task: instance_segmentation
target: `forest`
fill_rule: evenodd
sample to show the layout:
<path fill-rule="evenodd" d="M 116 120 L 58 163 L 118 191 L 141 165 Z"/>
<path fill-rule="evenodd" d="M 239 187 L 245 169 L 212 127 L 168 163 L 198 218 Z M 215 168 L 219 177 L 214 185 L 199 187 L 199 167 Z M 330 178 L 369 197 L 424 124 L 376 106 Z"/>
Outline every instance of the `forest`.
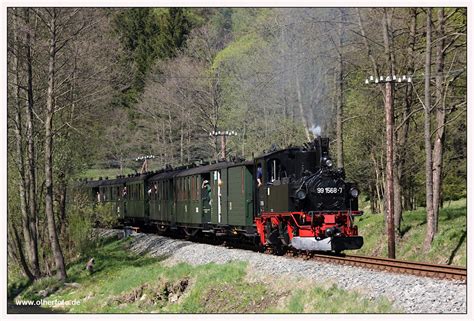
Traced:
<path fill-rule="evenodd" d="M 379 79 L 410 77 L 410 81 L 393 82 L 391 89 L 393 112 L 393 197 L 395 233 L 399 233 L 404 211 L 426 207 L 428 225 L 424 246 L 428 250 L 437 231 L 438 213 L 445 203 L 467 197 L 467 8 L 78 8 L 8 8 L 8 88 L 7 92 L 8 250 L 9 268 L 33 281 L 52 274 L 66 280 L 66 265 L 78 257 L 87 244 L 83 236 L 91 225 L 87 220 L 93 215 L 80 200 L 70 202 L 69 191 L 78 179 L 102 172 L 121 174 L 139 171 L 142 164 L 135 159 L 142 155 L 155 155 L 148 168 L 154 169 L 219 159 L 220 139 L 209 135 L 212 131 L 234 131 L 238 134 L 227 139 L 228 158 L 250 159 L 273 147 L 300 146 L 312 139 L 315 128 L 331 139 L 331 150 L 338 167 L 344 167 L 349 179 L 357 183 L 372 213 L 385 213 L 387 146 L 385 114 L 386 88 L 381 81 L 365 83 L 370 76 Z"/>

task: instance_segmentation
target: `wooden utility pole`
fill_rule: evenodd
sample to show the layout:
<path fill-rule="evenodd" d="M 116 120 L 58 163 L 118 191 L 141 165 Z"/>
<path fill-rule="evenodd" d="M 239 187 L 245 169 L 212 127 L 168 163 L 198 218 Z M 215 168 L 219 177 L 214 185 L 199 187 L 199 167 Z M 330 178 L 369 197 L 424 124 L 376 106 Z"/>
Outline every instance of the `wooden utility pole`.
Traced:
<path fill-rule="evenodd" d="M 221 135 L 221 151 L 222 159 L 226 160 L 226 135 Z"/>
<path fill-rule="evenodd" d="M 221 158 L 222 160 L 226 160 L 227 158 L 226 147 L 227 137 L 230 136 L 237 136 L 237 133 L 234 131 L 214 131 L 209 133 L 209 136 L 214 137 L 221 137 Z"/>
<path fill-rule="evenodd" d="M 393 140 L 394 112 L 393 85 L 398 82 L 399 83 L 406 82 L 411 83 L 411 77 L 401 76 L 390 75 L 385 78 L 383 77 L 375 77 L 371 76 L 365 80 L 366 85 L 372 83 L 379 84 L 385 83 L 385 90 L 384 94 L 385 98 L 385 106 L 386 134 L 386 192 L 385 190 L 386 208 L 387 237 L 388 245 L 388 258 L 395 258 L 395 240 L 394 217 L 394 173 L 393 169 L 394 163 L 394 144 Z"/>
<path fill-rule="evenodd" d="M 140 169 L 140 174 L 146 173 L 148 170 L 148 159 L 154 159 L 157 157 L 154 155 L 147 155 L 145 156 L 140 156 L 136 158 L 135 157 L 135 161 L 143 161 L 142 165 Z"/>
<path fill-rule="evenodd" d="M 430 89 L 431 83 L 431 27 L 432 9 L 428 7 L 427 11 L 426 34 L 425 72 L 425 97 L 424 106 L 425 124 L 424 129 L 426 161 L 425 160 L 426 183 L 426 200 L 427 222 L 427 227 L 424 245 L 424 250 L 429 250 L 435 234 L 435 225 L 433 203 L 433 167 L 431 141 L 431 94 Z"/>
<path fill-rule="evenodd" d="M 387 222 L 388 252 L 388 258 L 395 258 L 395 244 L 394 221 L 394 196 L 393 157 L 393 127 L 394 119 L 393 96 L 393 90 L 391 81 L 387 81 L 385 85 L 385 109 L 386 131 L 386 200 Z"/>

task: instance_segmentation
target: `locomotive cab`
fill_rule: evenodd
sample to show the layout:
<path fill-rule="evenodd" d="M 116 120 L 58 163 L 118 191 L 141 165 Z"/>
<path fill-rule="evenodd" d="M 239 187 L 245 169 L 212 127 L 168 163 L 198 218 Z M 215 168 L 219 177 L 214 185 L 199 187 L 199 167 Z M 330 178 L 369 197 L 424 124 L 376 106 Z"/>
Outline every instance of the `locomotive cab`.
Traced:
<path fill-rule="evenodd" d="M 257 188 L 258 199 L 256 213 L 266 212 L 272 212 L 291 211 L 296 209 L 297 203 L 292 196 L 292 182 L 301 178 L 308 174 L 314 168 L 319 166 L 319 159 L 315 150 L 303 150 L 299 148 L 291 148 L 283 150 L 277 151 L 266 154 L 259 158 L 255 159 L 255 177 L 258 176 L 258 167 L 260 166 L 263 174 L 261 186 Z"/>

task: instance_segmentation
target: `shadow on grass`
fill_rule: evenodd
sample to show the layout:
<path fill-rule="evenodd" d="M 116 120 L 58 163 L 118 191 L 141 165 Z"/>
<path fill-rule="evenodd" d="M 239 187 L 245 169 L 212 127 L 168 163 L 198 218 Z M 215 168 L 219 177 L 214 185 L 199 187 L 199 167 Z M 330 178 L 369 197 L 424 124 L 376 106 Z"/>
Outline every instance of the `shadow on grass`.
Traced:
<path fill-rule="evenodd" d="M 463 243 L 466 238 L 467 234 L 467 231 L 464 231 L 459 240 L 457 245 L 453 251 L 452 252 L 448 260 L 448 265 L 451 265 L 456 254 L 459 249 Z"/>
<path fill-rule="evenodd" d="M 13 283 L 8 285 L 7 290 L 7 299 L 9 300 L 13 300 L 16 296 L 22 292 L 32 284 L 32 282 L 27 279 L 25 279 Z"/>
<path fill-rule="evenodd" d="M 403 238 L 405 234 L 409 232 L 412 228 L 412 226 L 408 225 L 401 227 L 400 230 L 400 237 L 402 237 Z"/>
<path fill-rule="evenodd" d="M 71 267 L 67 282 L 77 282 L 83 279 L 90 274 L 86 272 L 86 264 L 90 258 L 94 258 L 95 264 L 93 273 L 90 275 L 95 275 L 110 271 L 118 270 L 124 267 L 141 267 L 145 268 L 150 265 L 155 264 L 168 258 L 168 256 L 152 257 L 133 255 L 128 254 L 123 247 L 124 245 L 123 241 L 115 241 L 117 244 L 108 244 L 106 248 L 101 248 L 90 251 L 87 256 L 84 257 L 80 260 L 70 266 Z"/>
<path fill-rule="evenodd" d="M 466 207 L 461 207 L 463 208 L 446 208 L 441 210 L 440 220 L 445 221 L 455 220 L 456 219 L 460 217 L 466 217 Z"/>
<path fill-rule="evenodd" d="M 409 224 L 411 223 L 405 223 L 400 229 L 400 237 L 404 237 L 404 235 L 408 233 L 411 229 L 415 228 L 420 227 L 426 224 L 427 222 L 426 218 L 424 218 L 421 222 L 411 225 Z"/>

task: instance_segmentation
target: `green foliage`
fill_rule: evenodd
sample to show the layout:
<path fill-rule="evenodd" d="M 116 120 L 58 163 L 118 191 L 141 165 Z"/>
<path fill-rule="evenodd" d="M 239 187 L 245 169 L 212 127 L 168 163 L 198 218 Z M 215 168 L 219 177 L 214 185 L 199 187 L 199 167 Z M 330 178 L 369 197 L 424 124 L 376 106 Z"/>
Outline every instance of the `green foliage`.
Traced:
<path fill-rule="evenodd" d="M 257 31 L 264 25 L 265 25 L 268 19 L 274 19 L 277 14 L 273 8 L 233 8 L 232 13 L 231 20 L 232 32 L 237 38 L 243 35 Z"/>
<path fill-rule="evenodd" d="M 85 254 L 90 250 L 94 243 L 92 237 L 93 228 L 95 215 L 90 203 L 84 195 L 78 193 L 74 196 L 73 201 L 68 204 L 67 213 L 68 211 L 68 232 L 69 242 L 73 250 L 81 254 Z"/>
<path fill-rule="evenodd" d="M 106 228 L 111 228 L 117 225 L 118 221 L 117 214 L 114 210 L 114 206 L 112 202 L 106 202 L 104 203 L 100 203 L 96 204 L 95 209 L 95 213 L 96 221 L 101 227 Z"/>
<path fill-rule="evenodd" d="M 174 57 L 179 49 L 185 45 L 186 38 L 193 26 L 193 22 L 199 25 L 199 20 L 196 14 L 190 14 L 192 18 L 188 18 L 188 11 L 184 8 L 163 8 L 159 9 L 147 8 L 129 8 L 131 9 L 120 10 L 114 19 L 115 28 L 127 52 L 123 59 L 130 61 L 130 54 L 134 69 L 134 84 L 121 95 L 123 103 L 128 106 L 131 103 L 135 103 L 138 96 L 143 90 L 146 78 L 152 66 L 158 58 L 167 58 Z"/>
<path fill-rule="evenodd" d="M 220 36 L 224 36 L 231 33 L 232 29 L 232 16 L 234 12 L 235 8 L 217 8 L 216 12 L 213 14 L 210 20 L 210 25 L 211 25 L 213 29 L 217 30 L 219 32 Z"/>
<path fill-rule="evenodd" d="M 348 89 L 345 97 L 346 101 L 344 112 L 344 118 L 350 119 L 344 123 L 344 140 L 345 168 L 349 179 L 355 181 L 363 191 L 369 191 L 369 184 L 374 184 L 375 171 L 374 156 L 378 162 L 381 154 L 383 156 L 384 144 L 384 136 L 380 134 L 384 132 L 384 125 L 383 102 L 379 93 L 377 91 L 375 99 L 367 100 L 367 95 L 373 93 L 368 93 L 359 87 L 362 82 L 362 74 L 354 76 L 350 83 L 347 84 Z"/>
<path fill-rule="evenodd" d="M 161 58 L 167 58 L 176 56 L 177 51 L 184 46 L 187 37 L 192 27 L 191 21 L 189 20 L 187 12 L 184 8 L 170 7 L 172 8 L 162 9 L 158 17 L 161 36 L 159 42 L 158 52 Z"/>
<path fill-rule="evenodd" d="M 85 255 L 91 252 L 97 245 L 97 240 L 94 236 L 93 229 L 96 225 L 106 228 L 111 228 L 117 225 L 118 220 L 115 212 L 114 212 L 112 203 L 100 203 L 93 206 L 88 198 L 88 196 L 80 191 L 74 191 L 71 196 L 72 201 L 68 203 L 67 207 L 68 219 L 68 225 L 67 234 L 69 242 L 69 253 L 78 253 L 81 255 Z"/>
<path fill-rule="evenodd" d="M 466 142 L 467 126 L 465 120 L 461 116 L 461 120 L 457 123 L 446 128 L 446 150 L 443 156 L 443 169 L 444 177 L 442 183 L 442 196 L 445 201 L 458 200 L 467 196 L 467 146 Z"/>
<path fill-rule="evenodd" d="M 152 8 L 131 8 L 119 12 L 115 18 L 116 29 L 126 50 L 132 54 L 132 60 L 136 68 L 135 83 L 135 87 L 141 89 L 143 88 L 145 76 L 148 70 L 159 54 L 157 50 L 159 42 L 160 32 L 159 24 L 157 20 Z"/>

